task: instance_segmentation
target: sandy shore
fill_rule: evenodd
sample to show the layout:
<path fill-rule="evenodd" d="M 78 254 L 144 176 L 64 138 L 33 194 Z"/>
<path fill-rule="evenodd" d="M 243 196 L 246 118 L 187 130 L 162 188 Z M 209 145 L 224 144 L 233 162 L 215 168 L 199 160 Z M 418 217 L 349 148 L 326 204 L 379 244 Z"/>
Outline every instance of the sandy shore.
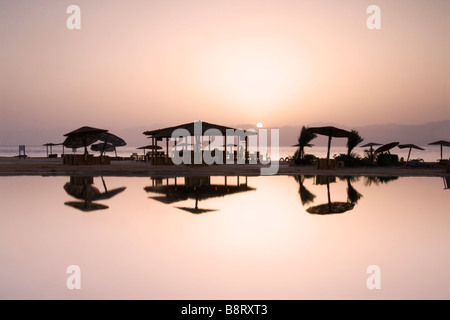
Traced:
<path fill-rule="evenodd" d="M 47 176 L 89 175 L 96 176 L 163 176 L 161 177 L 172 176 L 206 175 L 227 176 L 256 176 L 261 174 L 262 165 L 241 165 L 237 164 L 231 165 L 193 166 L 182 165 L 176 166 L 152 166 L 146 162 L 139 162 L 126 160 L 120 161 L 112 161 L 110 165 L 71 166 L 62 164 L 62 158 L 31 158 L 23 159 L 4 157 L 0 157 L 0 176 L 30 175 Z M 277 175 L 333 175 L 344 176 L 348 175 L 369 176 L 450 176 L 450 173 L 445 173 L 443 168 L 413 167 L 404 166 L 390 167 L 372 167 L 342 168 L 331 170 L 319 170 L 312 166 L 300 166 L 290 165 L 286 163 L 280 163 Z"/>

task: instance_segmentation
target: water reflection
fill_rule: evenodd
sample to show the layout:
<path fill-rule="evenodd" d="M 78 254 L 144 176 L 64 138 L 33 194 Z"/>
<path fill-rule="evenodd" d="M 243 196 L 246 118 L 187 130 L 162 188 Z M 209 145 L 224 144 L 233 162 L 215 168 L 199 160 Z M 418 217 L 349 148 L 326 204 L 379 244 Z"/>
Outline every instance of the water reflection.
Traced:
<path fill-rule="evenodd" d="M 160 194 L 163 196 L 151 196 L 150 198 L 166 204 L 170 204 L 191 199 L 195 200 L 194 207 L 178 206 L 173 207 L 195 214 L 199 214 L 213 211 L 217 211 L 220 209 L 213 209 L 199 208 L 199 201 L 217 197 L 222 197 L 233 194 L 257 190 L 247 185 L 247 177 L 241 177 L 237 176 L 237 184 L 228 184 L 228 177 L 195 176 L 197 177 L 183 177 L 167 178 L 151 177 L 152 185 L 143 188 L 147 192 Z M 214 178 L 214 180 L 221 179 L 224 183 L 218 183 L 211 180 Z M 242 184 L 240 178 L 245 178 Z"/>
<path fill-rule="evenodd" d="M 71 176 L 69 181 L 63 187 L 68 194 L 75 198 L 84 201 L 69 201 L 64 203 L 64 204 L 85 212 L 88 212 L 106 209 L 110 208 L 106 205 L 94 202 L 93 201 L 105 200 L 109 199 L 122 192 L 127 188 L 123 187 L 108 190 L 105 181 L 101 176 L 104 192 L 100 192 L 100 190 L 93 185 L 95 179 L 91 176 Z"/>
<path fill-rule="evenodd" d="M 450 187 L 450 177 L 443 177 L 444 185 L 444 190 L 448 190 Z"/>
<path fill-rule="evenodd" d="M 314 185 L 327 185 L 327 203 L 312 206 L 306 209 L 307 212 L 313 214 L 330 214 L 343 213 L 352 210 L 354 207 L 363 196 L 362 194 L 353 187 L 352 183 L 360 180 L 361 177 L 355 176 L 346 176 L 342 177 L 320 175 L 316 176 L 293 176 L 299 185 L 299 193 L 301 201 L 304 206 L 315 203 L 314 202 L 316 195 L 306 188 L 304 184 L 306 179 L 314 179 Z M 331 201 L 330 183 L 336 183 L 337 178 L 341 181 L 346 181 L 347 185 L 346 191 L 347 193 L 347 197 L 346 201 Z M 385 184 L 398 179 L 398 177 L 365 177 L 365 186 Z"/>
<path fill-rule="evenodd" d="M 369 176 L 365 177 L 365 185 L 367 186 L 371 186 L 372 184 L 377 185 L 386 184 L 392 181 L 398 180 L 398 177 L 396 176 Z"/>

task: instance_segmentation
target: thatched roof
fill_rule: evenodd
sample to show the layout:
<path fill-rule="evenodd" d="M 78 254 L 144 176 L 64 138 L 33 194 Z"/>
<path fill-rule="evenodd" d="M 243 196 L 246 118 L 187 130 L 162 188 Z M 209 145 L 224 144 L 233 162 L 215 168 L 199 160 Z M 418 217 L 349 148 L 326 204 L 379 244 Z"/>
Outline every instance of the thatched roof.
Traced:
<path fill-rule="evenodd" d="M 196 122 L 187 123 L 175 126 L 154 130 L 146 131 L 142 134 L 152 137 L 160 139 L 161 138 L 168 138 L 172 137 L 173 131 L 179 129 L 184 129 L 188 131 L 191 136 L 195 136 L 197 132 L 195 130 L 195 125 L 201 124 L 202 131 L 200 135 L 205 136 L 206 131 L 211 129 L 215 129 L 219 131 L 221 136 L 225 136 L 228 130 L 239 130 L 234 128 L 206 122 L 202 121 L 194 121 Z M 212 135 L 209 131 L 206 136 Z M 245 132 L 248 134 L 252 134 L 253 133 Z"/>

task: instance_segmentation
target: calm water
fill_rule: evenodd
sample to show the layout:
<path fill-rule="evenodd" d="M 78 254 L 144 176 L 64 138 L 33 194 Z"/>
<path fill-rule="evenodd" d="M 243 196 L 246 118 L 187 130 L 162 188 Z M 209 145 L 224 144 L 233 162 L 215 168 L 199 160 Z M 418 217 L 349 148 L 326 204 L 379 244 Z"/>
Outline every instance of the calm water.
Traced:
<path fill-rule="evenodd" d="M 118 298 L 155 299 L 450 299 L 450 191 L 442 178 L 398 178 L 391 179 L 358 177 L 344 178 L 271 176 L 267 177 L 209 177 L 166 179 L 115 177 L 74 178 L 68 177 L 0 177 L 0 254 L 2 261 L 0 272 L 0 298 L 114 299 Z M 81 289 L 69 290 L 66 284 L 69 274 L 65 272 L 69 265 L 78 265 L 81 271 Z M 380 267 L 377 280 L 382 288 L 369 290 L 367 286 L 367 268 L 373 265 Z M 342 213 L 328 214 L 330 210 L 347 210 Z"/>

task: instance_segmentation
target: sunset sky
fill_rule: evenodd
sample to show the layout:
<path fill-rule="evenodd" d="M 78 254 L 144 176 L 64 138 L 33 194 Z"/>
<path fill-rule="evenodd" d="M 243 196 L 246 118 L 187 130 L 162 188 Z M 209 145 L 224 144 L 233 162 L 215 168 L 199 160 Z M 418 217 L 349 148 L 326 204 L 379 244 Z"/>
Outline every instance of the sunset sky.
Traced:
<path fill-rule="evenodd" d="M 229 125 L 262 123 L 266 126 L 302 125 L 312 122 L 332 122 L 351 126 L 387 123 L 411 124 L 450 119 L 450 49 L 450 2 L 446 0 L 369 0 L 321 0 L 317 1 L 289 0 L 198 0 L 143 1 L 107 0 L 86 1 L 2 0 L 0 4 L 0 123 L 2 130 L 13 131 L 23 127 L 67 128 L 67 132 L 83 125 L 91 125 L 110 129 L 140 126 L 156 127 L 201 120 Z M 81 30 L 68 30 L 66 7 L 76 3 L 81 9 Z M 366 8 L 373 3 L 381 8 L 381 30 L 368 30 Z"/>

